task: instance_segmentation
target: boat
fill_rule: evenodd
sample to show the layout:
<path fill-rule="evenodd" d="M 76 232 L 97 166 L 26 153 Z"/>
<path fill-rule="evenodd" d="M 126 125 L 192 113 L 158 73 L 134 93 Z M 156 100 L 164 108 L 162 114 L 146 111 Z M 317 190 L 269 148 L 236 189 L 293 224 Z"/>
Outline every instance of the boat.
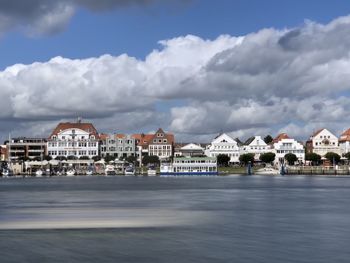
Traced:
<path fill-rule="evenodd" d="M 147 175 L 150 176 L 156 176 L 156 167 L 152 165 L 153 166 L 149 166 L 147 171 Z"/>
<path fill-rule="evenodd" d="M 2 176 L 4 177 L 8 177 L 13 176 L 13 171 L 11 169 L 5 168 L 2 170 Z"/>
<path fill-rule="evenodd" d="M 35 172 L 35 176 L 38 177 L 42 177 L 43 175 L 43 171 L 40 169 L 39 169 Z"/>
<path fill-rule="evenodd" d="M 109 176 L 113 176 L 116 175 L 115 169 L 114 165 L 110 164 L 106 165 L 105 171 L 105 175 Z"/>
<path fill-rule="evenodd" d="M 266 168 L 261 168 L 254 172 L 255 174 L 260 175 L 276 175 L 280 174 L 280 171 L 279 170 L 272 167 L 264 167 Z"/>
<path fill-rule="evenodd" d="M 131 175 L 135 175 L 135 170 L 134 166 L 130 165 L 129 166 L 125 168 L 125 174 L 126 176 Z"/>
<path fill-rule="evenodd" d="M 66 171 L 66 176 L 74 176 L 76 172 L 73 168 L 71 168 Z"/>
<path fill-rule="evenodd" d="M 93 174 L 93 170 L 87 170 L 86 173 L 87 176 L 91 176 Z"/>
<path fill-rule="evenodd" d="M 217 162 L 216 158 L 208 157 L 175 157 L 172 163 L 162 163 L 160 169 L 160 176 L 177 175 L 217 175 L 218 173 L 217 166 Z"/>

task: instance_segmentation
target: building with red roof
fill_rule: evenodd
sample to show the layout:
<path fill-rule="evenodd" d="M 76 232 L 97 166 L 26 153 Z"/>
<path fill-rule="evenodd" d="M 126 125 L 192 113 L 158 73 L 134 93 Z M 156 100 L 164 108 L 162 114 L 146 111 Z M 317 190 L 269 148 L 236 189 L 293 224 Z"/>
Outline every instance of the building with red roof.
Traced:
<path fill-rule="evenodd" d="M 61 156 L 67 157 L 72 156 L 79 158 L 83 156 L 87 156 L 90 158 L 99 155 L 99 135 L 92 123 L 83 123 L 80 119 L 76 122 L 69 122 L 59 123 L 55 128 L 50 135 L 48 139 L 47 146 L 48 155 L 54 158 Z"/>

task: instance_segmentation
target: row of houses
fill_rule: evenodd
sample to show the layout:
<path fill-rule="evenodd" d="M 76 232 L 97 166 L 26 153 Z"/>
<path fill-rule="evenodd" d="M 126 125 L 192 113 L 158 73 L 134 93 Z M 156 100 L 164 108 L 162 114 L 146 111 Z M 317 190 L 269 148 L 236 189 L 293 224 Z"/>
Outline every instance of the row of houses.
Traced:
<path fill-rule="evenodd" d="M 48 138 L 12 138 L 1 147 L 1 155 L 2 161 L 11 157 L 11 160 L 27 158 L 31 159 L 40 158 L 47 155 L 52 158 L 73 156 L 77 158 L 87 157 L 90 158 L 97 156 L 104 158 L 109 157 L 121 159 L 133 156 L 140 162 L 143 156 L 148 155 L 153 155 L 158 156 L 160 160 L 165 160 L 175 156 L 194 156 L 205 155 L 209 157 L 216 157 L 220 154 L 225 154 L 229 156 L 231 163 L 238 163 L 240 155 L 247 153 L 252 153 L 257 161 L 262 153 L 273 152 L 277 155 L 275 159 L 276 164 L 283 162 L 285 154 L 292 153 L 296 155 L 300 163 L 305 163 L 305 153 L 315 152 L 323 157 L 327 152 L 334 152 L 342 155 L 350 151 L 350 129 L 344 132 L 339 138 L 326 129 L 321 129 L 312 134 L 309 139 L 305 144 L 290 137 L 284 133 L 280 134 L 269 143 L 267 144 L 261 136 L 254 136 L 243 142 L 238 139 L 234 139 L 227 134 L 223 133 L 214 138 L 210 143 L 204 144 L 197 144 L 193 143 L 185 144 L 175 142 L 174 134 L 165 132 L 160 127 L 155 133 L 149 134 L 109 134 L 99 133 L 92 123 L 85 123 L 80 120 L 76 122 L 71 122 L 59 123 L 53 130 Z"/>

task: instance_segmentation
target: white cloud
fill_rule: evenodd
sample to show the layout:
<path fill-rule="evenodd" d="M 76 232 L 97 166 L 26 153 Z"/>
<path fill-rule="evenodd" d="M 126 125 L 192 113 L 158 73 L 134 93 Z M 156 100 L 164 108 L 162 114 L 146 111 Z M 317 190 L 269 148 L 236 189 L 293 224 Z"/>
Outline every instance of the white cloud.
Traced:
<path fill-rule="evenodd" d="M 190 35 L 162 41 L 160 49 L 154 50 L 142 61 L 124 54 L 119 56 L 106 55 L 96 58 L 74 60 L 58 57 L 47 62 L 28 65 L 14 65 L 0 72 L 0 91 L 6 99 L 0 106 L 0 119 L 5 120 L 19 120 L 23 123 L 33 124 L 33 120 L 48 121 L 72 118 L 79 116 L 87 117 L 95 121 L 104 129 L 116 128 L 133 131 L 148 125 L 149 130 L 162 126 L 175 132 L 183 138 L 198 135 L 201 141 L 222 130 L 244 137 L 262 132 L 276 133 L 285 129 L 296 136 L 307 138 L 312 129 L 325 126 L 340 131 L 348 126 L 350 105 L 350 51 L 350 18 L 346 17 L 337 19 L 326 25 L 308 22 L 300 28 L 288 30 L 264 29 L 258 32 L 239 37 L 224 35 L 212 40 L 207 40 Z M 166 105 L 169 101 L 169 109 L 157 110 L 157 104 Z M 174 105 L 174 101 L 182 101 L 181 105 Z"/>

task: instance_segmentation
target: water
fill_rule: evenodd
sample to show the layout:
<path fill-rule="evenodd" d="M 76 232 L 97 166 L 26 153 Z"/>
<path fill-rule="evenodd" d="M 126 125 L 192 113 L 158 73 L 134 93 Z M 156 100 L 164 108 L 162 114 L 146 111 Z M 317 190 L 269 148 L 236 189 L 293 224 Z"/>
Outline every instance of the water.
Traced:
<path fill-rule="evenodd" d="M 182 262 L 318 262 L 349 262 L 350 225 L 350 178 L 344 178 L 231 176 L 226 177 L 194 177 L 167 178 L 151 177 L 97 177 L 0 179 L 0 262 Z"/>

